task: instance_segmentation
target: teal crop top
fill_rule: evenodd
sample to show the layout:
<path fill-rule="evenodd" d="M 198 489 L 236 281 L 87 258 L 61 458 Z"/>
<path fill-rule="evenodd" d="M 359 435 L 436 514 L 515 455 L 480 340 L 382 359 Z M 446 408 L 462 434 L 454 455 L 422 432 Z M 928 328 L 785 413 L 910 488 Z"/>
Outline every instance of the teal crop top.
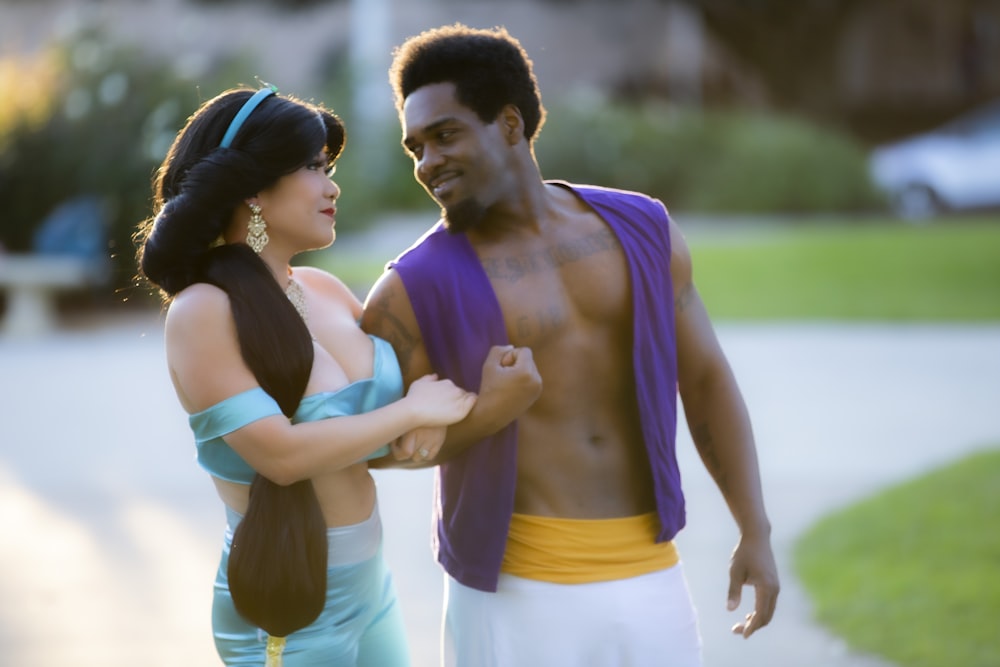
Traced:
<path fill-rule="evenodd" d="M 255 472 L 223 439 L 224 436 L 257 420 L 282 413 L 276 401 L 259 386 L 228 398 L 202 411 L 189 416 L 189 424 L 195 436 L 197 462 L 213 476 L 233 482 L 248 484 L 252 482 Z M 328 418 L 358 414 L 376 409 L 401 398 L 403 394 L 403 383 L 401 371 L 392 347 L 385 340 L 369 335 L 374 344 L 373 372 L 371 377 L 355 381 L 335 391 L 321 392 L 304 397 L 292 418 L 292 423 L 308 422 Z M 390 447 L 386 445 L 364 459 L 377 458 L 388 453 Z"/>

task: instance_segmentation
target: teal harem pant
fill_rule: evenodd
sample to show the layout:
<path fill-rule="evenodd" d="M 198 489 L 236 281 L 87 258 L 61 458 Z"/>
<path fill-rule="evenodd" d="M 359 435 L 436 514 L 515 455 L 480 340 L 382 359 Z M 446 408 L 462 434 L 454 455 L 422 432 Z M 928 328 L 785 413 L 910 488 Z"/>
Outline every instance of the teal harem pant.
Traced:
<path fill-rule="evenodd" d="M 326 604 L 322 613 L 312 624 L 288 636 L 283 655 L 283 667 L 408 667 L 410 663 L 404 624 L 393 581 L 382 555 L 382 529 L 377 502 L 370 518 L 361 523 L 328 529 L 329 547 Z M 229 592 L 226 573 L 233 532 L 241 517 L 227 507 L 228 523 L 220 565 L 215 582 L 212 615 L 213 633 L 217 650 L 225 665 L 264 665 L 267 634 L 245 621 L 236 611 Z"/>

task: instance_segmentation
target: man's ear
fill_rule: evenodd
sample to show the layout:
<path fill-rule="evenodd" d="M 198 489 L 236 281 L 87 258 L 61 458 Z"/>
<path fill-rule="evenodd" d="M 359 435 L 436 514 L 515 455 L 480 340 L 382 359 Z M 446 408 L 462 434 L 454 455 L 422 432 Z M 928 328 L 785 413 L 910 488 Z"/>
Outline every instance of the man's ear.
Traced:
<path fill-rule="evenodd" d="M 512 104 L 507 104 L 501 110 L 499 116 L 502 131 L 510 144 L 514 144 L 524 138 L 524 122 L 519 108 Z"/>

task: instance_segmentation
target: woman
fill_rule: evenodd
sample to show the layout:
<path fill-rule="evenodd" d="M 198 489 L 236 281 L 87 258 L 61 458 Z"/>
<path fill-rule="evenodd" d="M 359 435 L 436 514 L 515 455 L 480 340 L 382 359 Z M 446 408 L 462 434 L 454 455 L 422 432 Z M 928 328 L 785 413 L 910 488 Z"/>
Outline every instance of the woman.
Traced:
<path fill-rule="evenodd" d="M 289 266 L 293 255 L 332 244 L 339 187 L 329 178 L 346 139 L 342 123 L 329 110 L 265 90 L 232 89 L 203 104 L 178 135 L 154 181 L 154 216 L 138 230 L 140 271 L 160 289 L 168 308 L 164 327 L 169 373 L 195 435 L 198 462 L 211 474 L 227 512 L 228 528 L 215 587 L 213 627 L 217 649 L 227 665 L 248 664 L 323 665 L 408 665 L 406 639 L 392 581 L 381 556 L 381 532 L 374 485 L 366 460 L 387 453 L 386 444 L 419 427 L 442 428 L 466 417 L 476 396 L 429 375 L 414 383 L 404 398 L 400 369 L 389 344 L 360 330 L 361 304 L 342 282 L 319 269 Z M 415 456 L 432 459 L 442 438 L 429 438 Z"/>

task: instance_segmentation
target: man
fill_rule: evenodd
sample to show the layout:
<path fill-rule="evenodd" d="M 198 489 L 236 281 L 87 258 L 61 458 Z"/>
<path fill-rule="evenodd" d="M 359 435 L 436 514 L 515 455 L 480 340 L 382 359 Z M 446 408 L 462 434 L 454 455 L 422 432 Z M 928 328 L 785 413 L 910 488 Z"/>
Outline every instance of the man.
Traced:
<path fill-rule="evenodd" d="M 724 496 L 741 531 L 730 571 L 729 609 L 737 608 L 744 584 L 756 588 L 755 609 L 732 629 L 747 638 L 771 620 L 779 590 L 751 428 L 742 397 L 693 283 L 689 249 L 660 202 L 640 194 L 542 180 L 532 144 L 546 117 L 530 61 L 518 42 L 502 29 L 483 31 L 455 25 L 422 33 L 397 49 L 390 73 L 403 131 L 403 145 L 414 161 L 416 178 L 443 208 L 442 220 L 390 266 L 369 295 L 362 326 L 393 343 L 407 382 L 433 371 L 481 395 L 467 420 L 449 428 L 444 443 L 426 432 L 427 446 L 410 441 L 399 445 L 418 462 L 439 466 L 435 552 L 447 573 L 444 648 L 446 664 L 465 666 L 602 665 L 701 665 L 701 650 L 696 618 L 673 539 L 684 524 L 684 505 L 674 448 L 678 389 L 697 449 Z"/>

